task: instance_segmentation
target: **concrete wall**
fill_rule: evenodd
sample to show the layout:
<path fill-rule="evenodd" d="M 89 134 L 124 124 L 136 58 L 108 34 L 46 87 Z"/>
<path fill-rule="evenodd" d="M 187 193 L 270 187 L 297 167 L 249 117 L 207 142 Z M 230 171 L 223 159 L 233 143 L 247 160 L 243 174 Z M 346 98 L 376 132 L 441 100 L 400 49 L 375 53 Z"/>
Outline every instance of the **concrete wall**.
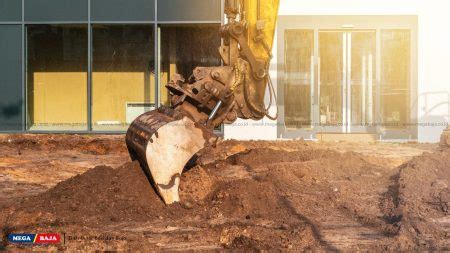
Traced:
<path fill-rule="evenodd" d="M 369 0 L 349 0 L 345 1 L 325 0 L 308 1 L 304 0 L 281 0 L 279 15 L 417 15 L 419 20 L 418 57 L 418 99 L 417 103 L 419 124 L 418 131 L 418 142 L 439 142 L 440 135 L 448 122 L 450 113 L 450 77 L 449 73 L 450 59 L 450 33 L 447 32 L 447 28 L 450 23 L 450 2 L 439 0 L 400 0 L 396 1 L 386 0 L 373 1 Z M 232 125 L 225 126 L 225 137 L 240 139 L 277 139 L 275 122 L 263 119 L 258 126 L 251 125 L 256 122 L 239 121 Z M 274 59 L 271 65 L 271 74 L 276 86 L 276 50 L 276 43 L 273 51 Z M 431 126 L 437 123 L 441 126 Z"/>

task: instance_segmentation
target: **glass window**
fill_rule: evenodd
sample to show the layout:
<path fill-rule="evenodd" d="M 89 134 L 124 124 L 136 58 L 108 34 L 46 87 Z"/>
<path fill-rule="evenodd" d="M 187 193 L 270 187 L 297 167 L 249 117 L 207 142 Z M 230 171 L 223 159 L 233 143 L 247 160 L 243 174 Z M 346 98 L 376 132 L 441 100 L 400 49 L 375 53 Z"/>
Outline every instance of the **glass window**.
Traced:
<path fill-rule="evenodd" d="M 154 53 L 154 34 L 153 25 L 102 25 L 98 24 L 93 26 L 93 62 L 92 85 L 92 122 L 93 130 L 110 131 L 117 131 L 126 130 L 129 124 L 139 115 L 154 108 L 155 102 Z"/>
<path fill-rule="evenodd" d="M 87 26 L 81 25 L 28 25 L 27 30 L 27 79 L 28 121 L 30 130 L 87 130 L 87 75 L 88 37 Z"/>
<path fill-rule="evenodd" d="M 28 21 L 87 21 L 88 17 L 88 0 L 25 0 L 25 20 Z"/>
<path fill-rule="evenodd" d="M 351 122 L 352 126 L 373 126 L 375 113 L 376 89 L 376 73 L 375 69 L 376 63 L 376 36 L 375 31 L 355 31 L 351 33 L 350 41 L 349 58 L 351 70 L 349 74 L 350 76 L 351 102 Z"/>
<path fill-rule="evenodd" d="M 202 67 L 215 66 L 220 66 L 221 62 L 218 49 L 221 43 L 219 32 L 220 25 L 202 24 L 197 25 L 178 25 L 174 26 L 168 25 L 160 28 L 160 78 L 160 102 L 164 105 L 170 105 L 170 98 L 167 90 L 165 86 L 170 80 L 172 75 L 176 73 L 181 74 L 186 80 L 191 74 L 195 67 L 204 66 Z"/>
<path fill-rule="evenodd" d="M 154 21 L 154 9 L 155 5 L 154 0 L 91 0 L 91 17 L 93 21 Z"/>
<path fill-rule="evenodd" d="M 22 27 L 19 25 L 0 25 L 0 89 L 0 131 L 21 131 L 23 126 L 23 112 L 22 107 L 23 103 L 22 74 L 22 50 L 21 46 L 22 38 Z"/>
<path fill-rule="evenodd" d="M 285 64 L 286 82 L 284 87 L 285 115 L 285 123 L 287 128 L 297 129 L 298 128 L 311 127 L 312 120 L 311 111 L 312 88 L 314 84 L 313 77 L 314 79 L 314 63 L 313 59 L 314 53 L 314 30 L 306 30 L 294 29 L 294 30 L 285 30 Z"/>
<path fill-rule="evenodd" d="M 23 1 L 15 0 L 0 0 L 0 21 L 21 21 L 22 19 L 22 8 L 21 2 Z"/>
<path fill-rule="evenodd" d="M 158 1 L 158 20 L 161 21 L 214 21 L 221 22 L 221 0 L 188 0 L 190 1 L 182 0 L 164 0 L 162 1 Z"/>
<path fill-rule="evenodd" d="M 388 128 L 405 128 L 403 124 L 408 124 L 410 119 L 410 79 L 411 49 L 411 39 L 410 30 L 382 30 L 381 35 L 381 107 L 383 124 Z"/>
<path fill-rule="evenodd" d="M 344 37 L 345 33 L 340 31 L 319 31 L 319 51 L 320 59 L 319 68 L 320 114 L 320 122 L 322 126 L 339 126 L 343 124 L 343 120 L 344 118 L 342 114 L 343 108 L 342 93 L 344 84 L 343 83 L 343 64 L 346 59 L 343 50 L 345 44 Z"/>

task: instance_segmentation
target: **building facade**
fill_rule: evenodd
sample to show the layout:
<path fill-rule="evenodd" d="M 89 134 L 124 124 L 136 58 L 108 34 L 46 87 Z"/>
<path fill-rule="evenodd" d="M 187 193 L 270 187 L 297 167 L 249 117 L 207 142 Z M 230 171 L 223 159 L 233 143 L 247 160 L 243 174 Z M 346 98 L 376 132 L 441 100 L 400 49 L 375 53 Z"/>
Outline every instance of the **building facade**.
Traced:
<path fill-rule="evenodd" d="M 133 119 L 144 112 L 168 103 L 168 93 L 164 86 L 169 81 L 169 77 L 176 72 L 188 77 L 195 66 L 221 65 L 218 49 L 221 42 L 218 32 L 223 19 L 221 0 L 69 0 L 0 0 L 0 132 L 60 133 L 120 133 L 125 131 Z"/>
<path fill-rule="evenodd" d="M 403 141 L 438 142 L 441 134 L 448 124 L 450 115 L 450 75 L 447 74 L 450 63 L 450 35 L 442 32 L 450 20 L 448 13 L 450 4 L 445 1 L 432 0 L 428 1 L 390 1 L 386 0 L 374 1 L 367 0 L 349 1 L 319 0 L 315 1 L 297 0 L 281 0 L 277 30 L 270 73 L 277 90 L 278 100 L 278 121 L 264 119 L 258 122 L 237 121 L 234 125 L 225 126 L 225 136 L 229 138 L 260 139 L 285 139 L 300 138 L 309 139 L 352 140 L 357 139 L 389 141 Z M 271 110 L 276 113 L 275 105 Z"/>
<path fill-rule="evenodd" d="M 163 87 L 173 73 L 180 73 L 187 78 L 195 66 L 207 66 L 220 65 L 218 28 L 224 21 L 222 0 L 0 0 L 0 132 L 63 133 L 120 133 L 125 131 L 132 120 L 140 114 L 169 102 L 169 95 Z M 240 121 L 222 128 L 225 138 L 246 139 L 288 139 L 359 138 L 388 141 L 405 141 L 438 142 L 440 134 L 448 124 L 450 112 L 450 77 L 447 73 L 450 65 L 450 35 L 444 32 L 444 25 L 450 22 L 445 1 L 371 1 L 367 0 L 338 2 L 331 0 L 281 0 L 270 74 L 276 88 L 279 120 Z M 270 110 L 276 114 L 276 105 Z"/>

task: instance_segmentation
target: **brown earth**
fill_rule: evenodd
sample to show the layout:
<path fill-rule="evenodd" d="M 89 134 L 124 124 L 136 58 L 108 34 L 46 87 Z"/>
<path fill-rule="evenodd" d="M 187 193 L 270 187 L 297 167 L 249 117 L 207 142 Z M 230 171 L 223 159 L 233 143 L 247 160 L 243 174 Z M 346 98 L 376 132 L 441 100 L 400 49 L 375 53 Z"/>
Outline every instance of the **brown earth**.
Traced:
<path fill-rule="evenodd" d="M 445 129 L 441 136 L 440 144 L 442 148 L 450 148 L 450 126 L 448 127 L 446 128 L 448 129 Z"/>
<path fill-rule="evenodd" d="M 0 137 L 0 192 L 7 193 L 0 201 L 0 224 L 3 237 L 12 232 L 57 232 L 65 235 L 65 243 L 55 246 L 43 246 L 39 249 L 97 250 L 220 250 L 224 248 L 252 250 L 382 250 L 450 250 L 450 150 L 433 145 L 405 144 L 312 143 L 303 141 L 251 142 L 226 141 L 201 152 L 195 164 L 182 175 L 180 191 L 181 203 L 166 207 L 155 193 L 138 164 L 130 162 L 121 136 L 19 136 Z M 26 246 L 7 244 L 3 238 L 3 247 L 11 250 Z"/>

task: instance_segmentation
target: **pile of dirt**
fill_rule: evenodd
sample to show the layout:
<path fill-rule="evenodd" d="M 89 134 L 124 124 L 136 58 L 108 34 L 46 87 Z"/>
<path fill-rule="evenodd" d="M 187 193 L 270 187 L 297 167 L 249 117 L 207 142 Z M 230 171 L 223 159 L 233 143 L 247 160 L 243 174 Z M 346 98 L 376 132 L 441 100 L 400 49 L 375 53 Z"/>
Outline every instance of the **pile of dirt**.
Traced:
<path fill-rule="evenodd" d="M 21 219 L 11 221 L 12 224 L 31 223 L 46 223 L 50 224 L 55 223 L 74 223 L 86 225 L 103 225 L 107 223 L 129 220 L 136 220 L 141 221 L 156 216 L 164 210 L 164 206 L 158 197 L 154 192 L 139 164 L 135 163 L 128 163 L 116 169 L 105 166 L 98 166 L 84 173 L 57 184 L 54 188 L 36 196 L 24 199 L 16 212 L 21 214 L 14 216 Z M 28 216 L 30 220 L 23 218 Z"/>
<path fill-rule="evenodd" d="M 307 153 L 295 153 L 278 151 L 265 149 L 258 149 L 232 156 L 208 165 L 197 165 L 182 175 L 180 191 L 182 203 L 165 206 L 153 189 L 137 162 L 127 163 L 116 169 L 104 166 L 98 166 L 58 184 L 53 188 L 36 196 L 24 199 L 12 208 L 4 218 L 7 226 L 16 228 L 56 226 L 68 227 L 74 225 L 95 228 L 101 228 L 124 222 L 142 222 L 174 224 L 178 226 L 191 226 L 191 225 L 211 227 L 210 236 L 215 235 L 218 244 L 231 248 L 246 246 L 256 249 L 282 248 L 293 247 L 300 249 L 319 248 L 323 246 L 314 234 L 313 229 L 307 222 L 297 216 L 290 203 L 274 185 L 266 169 L 260 167 L 266 163 L 287 161 L 297 158 L 301 161 L 311 159 Z M 247 173 L 245 177 L 231 174 L 222 178 L 222 172 L 233 170 L 233 165 L 247 163 Z M 267 172 L 257 176 L 259 170 Z"/>
<path fill-rule="evenodd" d="M 408 249 L 420 248 L 428 250 L 450 249 L 450 230 L 448 226 L 450 215 L 450 149 L 437 152 L 424 154 L 415 158 L 409 162 L 401 166 L 396 182 L 393 186 L 393 198 L 396 209 L 394 209 L 395 216 L 398 217 L 399 231 L 398 237 L 403 239 L 403 248 Z"/>

